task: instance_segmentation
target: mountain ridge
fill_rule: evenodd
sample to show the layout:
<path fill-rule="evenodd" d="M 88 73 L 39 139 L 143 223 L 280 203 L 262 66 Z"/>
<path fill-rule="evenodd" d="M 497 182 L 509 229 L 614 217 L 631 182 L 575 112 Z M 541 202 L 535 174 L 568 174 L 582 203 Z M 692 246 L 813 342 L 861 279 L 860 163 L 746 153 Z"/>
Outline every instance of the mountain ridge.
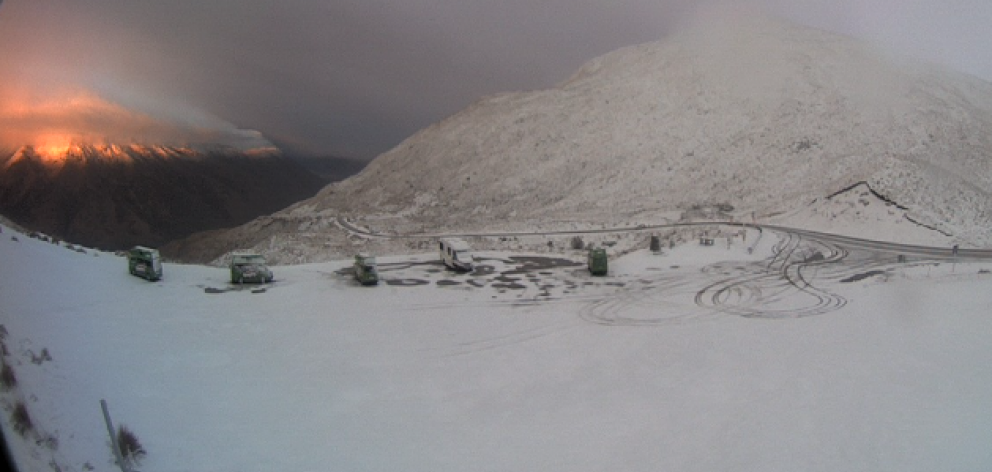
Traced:
<path fill-rule="evenodd" d="M 623 48 L 591 60 L 552 89 L 487 96 L 463 110 L 420 131 L 372 161 L 359 175 L 326 187 L 312 198 L 275 215 L 324 229 L 330 215 L 370 220 L 402 232 L 419 229 L 475 231 L 506 226 L 532 227 L 552 220 L 603 224 L 632 218 L 655 219 L 699 205 L 724 204 L 736 208 L 738 215 L 788 214 L 861 180 L 910 210 L 912 218 L 974 246 L 992 244 L 992 135 L 992 84 L 930 65 L 887 57 L 868 45 L 851 38 L 767 18 L 750 18 L 688 28 L 660 41 Z M 287 222 L 285 232 L 264 232 L 267 245 L 274 254 L 297 242 L 319 254 L 329 245 L 344 253 L 352 246 L 337 235 L 314 233 L 302 234 Z M 242 243 L 263 240 L 252 236 L 260 224 L 249 224 L 228 234 Z"/>
<path fill-rule="evenodd" d="M 22 146 L 0 162 L 0 213 L 25 227 L 76 243 L 103 249 L 119 249 L 138 244 L 156 246 L 199 231 L 234 226 L 257 216 L 275 211 L 316 192 L 323 184 L 322 180 L 272 151 L 249 153 L 230 148 L 218 147 L 203 151 L 180 147 L 154 146 L 73 145 L 62 151 L 40 150 L 34 146 Z"/>

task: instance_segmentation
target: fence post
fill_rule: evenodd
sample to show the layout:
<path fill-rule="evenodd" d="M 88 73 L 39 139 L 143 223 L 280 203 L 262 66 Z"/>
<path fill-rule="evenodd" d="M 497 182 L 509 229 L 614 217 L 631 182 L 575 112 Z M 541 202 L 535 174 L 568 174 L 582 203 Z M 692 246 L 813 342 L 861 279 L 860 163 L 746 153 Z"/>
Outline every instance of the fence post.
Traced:
<path fill-rule="evenodd" d="M 132 472 L 128 464 L 124 460 L 123 456 L 119 448 L 119 446 L 113 426 L 110 416 L 106 400 L 102 399 L 100 400 L 101 405 L 105 421 L 111 441 L 111 447 L 114 453 L 116 459 L 122 472 Z"/>

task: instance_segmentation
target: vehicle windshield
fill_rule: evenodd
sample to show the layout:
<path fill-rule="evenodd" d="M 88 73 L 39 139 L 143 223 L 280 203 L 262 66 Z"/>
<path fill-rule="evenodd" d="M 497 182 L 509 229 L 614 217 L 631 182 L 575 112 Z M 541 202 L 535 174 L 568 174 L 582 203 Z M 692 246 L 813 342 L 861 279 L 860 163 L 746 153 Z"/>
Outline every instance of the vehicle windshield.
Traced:
<path fill-rule="evenodd" d="M 266 261 L 263 256 L 254 255 L 252 256 L 235 256 L 234 263 L 240 265 L 265 265 Z"/>

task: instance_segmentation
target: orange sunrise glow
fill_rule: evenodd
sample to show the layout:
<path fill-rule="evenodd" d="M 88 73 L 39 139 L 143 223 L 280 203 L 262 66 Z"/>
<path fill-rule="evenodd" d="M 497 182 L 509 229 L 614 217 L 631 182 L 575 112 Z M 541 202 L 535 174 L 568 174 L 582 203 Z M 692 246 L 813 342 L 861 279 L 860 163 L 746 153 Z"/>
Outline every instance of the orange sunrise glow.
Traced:
<path fill-rule="evenodd" d="M 57 159 L 61 160 L 74 145 L 78 145 L 79 143 L 74 142 L 71 136 L 63 135 L 42 135 L 30 144 L 38 156 L 48 159 Z"/>
<path fill-rule="evenodd" d="M 132 110 L 90 92 L 80 90 L 66 91 L 41 96 L 31 93 L 0 90 L 0 148 L 18 148 L 29 145 L 38 157 L 57 162 L 65 161 L 67 154 L 79 154 L 83 147 L 97 147 L 101 156 L 111 158 L 124 156 L 124 148 L 131 149 L 153 147 L 188 148 L 197 144 L 229 144 L 243 149 L 274 149 L 271 144 L 256 132 L 247 132 L 222 121 L 200 120 L 191 125 L 191 120 L 157 117 L 138 110 Z"/>
<path fill-rule="evenodd" d="M 76 92 L 55 98 L 41 99 L 25 94 L 6 94 L 0 104 L 0 143 L 11 147 L 30 146 L 37 156 L 54 161 L 64 161 L 67 154 L 84 146 L 105 146 L 111 142 L 130 143 L 135 129 L 149 128 L 156 122 L 148 116 L 132 112 L 92 94 L 84 92 Z"/>

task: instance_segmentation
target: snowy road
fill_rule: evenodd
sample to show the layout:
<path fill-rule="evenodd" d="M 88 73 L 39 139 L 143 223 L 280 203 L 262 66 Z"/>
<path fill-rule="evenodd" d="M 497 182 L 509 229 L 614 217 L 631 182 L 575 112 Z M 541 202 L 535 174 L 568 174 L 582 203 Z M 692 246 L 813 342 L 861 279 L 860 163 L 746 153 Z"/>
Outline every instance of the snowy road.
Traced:
<path fill-rule="evenodd" d="M 992 259 L 992 249 L 961 248 L 955 253 L 954 248 L 905 244 L 887 241 L 859 238 L 784 226 L 724 221 L 657 224 L 576 230 L 504 232 L 436 233 L 421 233 L 399 234 L 376 232 L 357 226 L 346 219 L 338 217 L 336 221 L 338 226 L 351 233 L 362 237 L 386 239 L 416 239 L 446 237 L 503 237 L 553 235 L 574 235 L 643 232 L 693 227 L 709 227 L 752 228 L 760 231 L 771 230 L 781 233 L 799 235 L 811 239 L 834 243 L 853 248 L 883 252 L 942 259 L 981 260 Z"/>
<path fill-rule="evenodd" d="M 669 230 L 677 228 L 722 226 L 734 230 L 748 228 L 765 233 L 763 257 L 757 259 L 741 254 L 726 254 L 727 259 L 689 270 L 681 267 L 644 267 L 630 273 L 614 269 L 608 282 L 593 281 L 581 270 L 547 272 L 518 267 L 498 271 L 483 263 L 466 286 L 479 288 L 489 285 L 516 292 L 516 298 L 541 303 L 580 299 L 588 301 L 580 313 L 586 321 L 609 325 L 653 325 L 679 323 L 692 318 L 733 315 L 751 318 L 799 318 L 829 313 L 844 307 L 849 302 L 840 289 L 845 284 L 873 278 L 885 278 L 921 267 L 930 268 L 945 262 L 973 262 L 992 259 L 992 249 L 959 249 L 914 245 L 851 237 L 781 226 L 744 224 L 729 222 L 683 223 L 564 231 L 394 235 L 372 232 L 339 218 L 339 226 L 357 235 L 374 238 L 427 238 L 445 236 L 472 237 L 503 237 L 537 235 L 575 235 Z M 405 274 L 402 279 L 389 280 L 391 268 L 385 267 L 386 283 L 397 285 L 461 285 L 461 281 L 449 278 L 432 282 L 424 280 L 423 274 Z M 610 290 L 591 291 L 589 286 L 609 285 Z M 633 310 L 637 316 L 628 314 L 633 306 L 652 307 L 647 310 Z M 528 278 L 508 277 L 506 273 L 529 274 Z"/>
<path fill-rule="evenodd" d="M 639 259 L 650 263 L 633 266 L 623 258 L 612 264 L 609 277 L 601 279 L 589 276 L 581 260 L 556 257 L 506 257 L 482 259 L 472 274 L 457 274 L 446 271 L 435 261 L 416 264 L 385 264 L 380 269 L 385 284 L 400 287 L 439 287 L 472 289 L 495 288 L 498 293 L 492 297 L 499 303 L 555 304 L 581 302 L 580 317 L 586 321 L 606 325 L 656 325 L 680 323 L 693 319 L 730 315 L 751 318 L 800 318 L 831 313 L 848 305 L 844 287 L 855 282 L 883 279 L 914 271 L 929 270 L 944 263 L 975 261 L 992 258 L 992 250 L 961 250 L 955 258 L 950 248 L 927 247 L 848 237 L 784 227 L 744 225 L 765 234 L 764 238 L 752 238 L 749 247 L 735 242 L 724 250 L 718 247 L 680 248 L 684 259 L 712 262 L 672 266 L 664 256 Z M 680 224 L 565 232 L 559 234 L 582 234 L 610 232 L 659 230 L 689 227 L 713 227 L 714 223 L 684 223 Z M 427 235 L 389 236 L 370 232 L 341 220 L 342 227 L 370 237 L 432 237 Z M 457 236 L 548 235 L 544 232 L 527 233 L 470 233 Z M 740 224 L 723 223 L 734 231 L 742 228 Z"/>

